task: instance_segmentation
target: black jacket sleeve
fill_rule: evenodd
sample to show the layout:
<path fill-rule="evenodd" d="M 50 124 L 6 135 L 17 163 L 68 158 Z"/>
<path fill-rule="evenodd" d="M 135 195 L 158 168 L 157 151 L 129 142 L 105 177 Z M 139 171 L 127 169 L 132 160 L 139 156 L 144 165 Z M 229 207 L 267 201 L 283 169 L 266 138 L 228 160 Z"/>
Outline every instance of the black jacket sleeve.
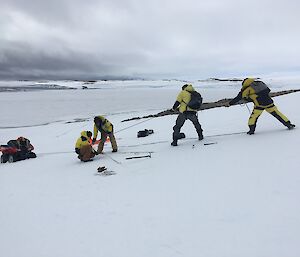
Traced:
<path fill-rule="evenodd" d="M 176 101 L 173 106 L 172 109 L 175 110 L 179 107 L 180 103 L 181 102 Z"/>
<path fill-rule="evenodd" d="M 240 91 L 238 95 L 229 102 L 229 105 L 233 105 L 240 101 L 242 98 L 242 91 Z"/>

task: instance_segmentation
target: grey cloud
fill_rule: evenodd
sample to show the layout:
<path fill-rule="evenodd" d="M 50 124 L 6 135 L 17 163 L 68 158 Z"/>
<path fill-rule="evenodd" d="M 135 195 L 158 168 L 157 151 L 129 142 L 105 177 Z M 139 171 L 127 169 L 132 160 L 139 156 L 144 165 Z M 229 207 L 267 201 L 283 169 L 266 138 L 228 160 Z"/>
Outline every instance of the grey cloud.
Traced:
<path fill-rule="evenodd" d="M 73 0 L 33 1 L 10 0 L 3 3 L 0 12 L 0 76 L 19 76 L 34 71 L 41 76 L 53 75 L 84 76 L 104 76 L 175 77 L 194 76 L 209 77 L 215 75 L 225 76 L 229 74 L 258 73 L 287 70 L 293 71 L 298 69 L 300 35 L 296 32 L 300 20 L 298 13 L 300 2 L 293 0 L 286 1 L 254 0 L 250 1 L 214 0 L 207 2 L 193 0 L 179 1 L 181 0 L 151 1 L 133 0 L 87 1 Z"/>
<path fill-rule="evenodd" d="M 12 47 L 7 47 L 1 56 L 0 61 L 0 74 L 5 78 L 13 78 L 14 74 L 18 74 L 19 78 L 24 79 L 31 78 L 72 78 L 72 76 L 78 77 L 83 76 L 88 73 L 96 75 L 97 74 L 104 75 L 115 70 L 114 66 L 103 64 L 98 60 L 93 58 L 93 56 L 88 56 L 84 54 L 70 51 L 66 51 L 63 55 L 48 55 L 46 51 L 37 51 L 26 44 L 19 44 Z"/>

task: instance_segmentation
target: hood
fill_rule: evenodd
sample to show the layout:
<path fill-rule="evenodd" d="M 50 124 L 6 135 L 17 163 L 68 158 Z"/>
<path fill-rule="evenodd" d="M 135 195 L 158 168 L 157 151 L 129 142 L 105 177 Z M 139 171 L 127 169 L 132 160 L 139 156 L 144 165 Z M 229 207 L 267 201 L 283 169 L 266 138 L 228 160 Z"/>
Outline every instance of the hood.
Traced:
<path fill-rule="evenodd" d="M 255 79 L 253 78 L 247 78 L 243 81 L 242 86 L 244 88 L 245 88 L 249 86 L 249 85 L 255 81 Z"/>
<path fill-rule="evenodd" d="M 87 134 L 87 131 L 82 131 L 81 134 L 82 137 L 89 138 Z"/>
<path fill-rule="evenodd" d="M 195 91 L 195 90 L 191 84 L 190 83 L 187 87 L 186 86 L 184 90 L 190 92 Z"/>

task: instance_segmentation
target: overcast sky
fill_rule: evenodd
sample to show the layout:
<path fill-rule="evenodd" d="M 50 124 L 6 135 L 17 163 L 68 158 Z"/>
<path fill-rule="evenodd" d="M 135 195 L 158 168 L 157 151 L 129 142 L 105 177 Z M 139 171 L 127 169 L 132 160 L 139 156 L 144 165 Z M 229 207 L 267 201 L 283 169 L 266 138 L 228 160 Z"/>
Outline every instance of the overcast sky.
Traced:
<path fill-rule="evenodd" d="M 299 31 L 300 19 L 300 0 L 206 0 L 56 0 L 0 0 L 0 79 L 60 78 L 67 79 L 94 79 L 104 77 L 116 77 L 164 78 L 199 79 L 211 77 L 233 77 L 276 72 L 300 72 L 300 35 Z"/>

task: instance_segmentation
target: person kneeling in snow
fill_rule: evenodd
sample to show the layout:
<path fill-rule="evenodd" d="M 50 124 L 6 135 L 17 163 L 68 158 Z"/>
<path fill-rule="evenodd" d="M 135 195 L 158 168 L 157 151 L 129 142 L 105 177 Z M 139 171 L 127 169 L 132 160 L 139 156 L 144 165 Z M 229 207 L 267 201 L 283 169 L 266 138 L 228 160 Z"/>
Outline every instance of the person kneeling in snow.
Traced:
<path fill-rule="evenodd" d="M 12 162 L 20 161 L 23 160 L 31 158 L 36 158 L 36 154 L 33 152 L 34 148 L 33 146 L 27 138 L 23 137 L 20 137 L 15 140 L 9 140 L 6 145 L 1 145 L 0 150 L 1 148 L 2 154 L 1 159 L 1 163 Z"/>
<path fill-rule="evenodd" d="M 261 114 L 265 110 L 273 116 L 285 126 L 289 129 L 295 128 L 295 125 L 291 123 L 289 119 L 283 114 L 278 110 L 269 94 L 270 90 L 266 84 L 261 81 L 256 80 L 252 78 L 245 78 L 242 83 L 242 88 L 238 95 L 229 102 L 225 107 L 228 107 L 237 103 L 242 99 L 248 100 L 253 102 L 254 108 L 249 118 L 248 122 L 249 130 L 247 134 L 251 135 L 255 133 L 257 121 Z"/>
<path fill-rule="evenodd" d="M 32 152 L 34 149 L 33 145 L 31 144 L 29 139 L 26 138 L 21 136 L 22 137 L 17 138 L 16 142 L 17 142 L 18 147 L 19 151 L 18 154 L 18 158 L 19 160 L 23 160 L 31 158 L 36 158 L 36 154 L 33 152 Z"/>
<path fill-rule="evenodd" d="M 96 154 L 95 150 L 92 147 L 90 143 L 90 141 L 92 136 L 92 132 L 90 131 L 82 131 L 81 134 L 81 136 L 77 139 L 75 147 L 75 151 L 78 155 L 78 157 L 81 161 L 85 162 L 93 160 L 92 159 Z"/>

